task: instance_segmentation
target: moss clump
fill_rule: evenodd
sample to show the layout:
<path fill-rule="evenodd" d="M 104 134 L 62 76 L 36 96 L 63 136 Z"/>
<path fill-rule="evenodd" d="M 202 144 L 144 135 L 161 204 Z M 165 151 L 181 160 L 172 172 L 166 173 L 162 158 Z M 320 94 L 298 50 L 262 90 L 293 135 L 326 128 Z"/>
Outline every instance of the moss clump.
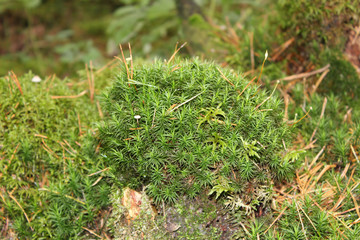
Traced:
<path fill-rule="evenodd" d="M 100 119 L 96 104 L 92 104 L 86 95 L 75 99 L 54 99 L 50 96 L 73 96 L 83 91 L 87 87 L 77 81 L 63 80 L 54 77 L 40 82 L 32 82 L 34 75 L 30 73 L 17 78 L 14 74 L 0 78 L 0 196 L 0 213 L 3 217 L 0 221 L 0 228 L 7 232 L 16 232 L 17 237 L 24 239 L 71 239 L 85 237 L 88 233 L 83 227 L 93 229 L 102 209 L 109 204 L 108 196 L 110 189 L 104 179 L 106 172 L 100 174 L 90 175 L 105 169 L 95 151 L 94 130 L 90 129 L 93 122 Z M 30 217 L 27 221 L 24 212 Z"/>
<path fill-rule="evenodd" d="M 139 188 L 143 185 L 147 185 L 147 192 L 157 204 L 163 201 L 174 202 L 179 196 L 184 194 L 193 197 L 210 188 L 217 198 L 226 194 L 238 194 L 245 193 L 247 203 L 256 198 L 254 189 L 258 186 L 269 186 L 273 180 L 283 180 L 291 177 L 295 166 L 290 158 L 282 158 L 283 141 L 287 142 L 289 135 L 289 128 L 283 122 L 282 106 L 280 99 L 273 97 L 268 98 L 268 94 L 253 84 L 246 88 L 248 81 L 225 69 L 221 70 L 232 85 L 222 77 L 218 67 L 212 63 L 195 60 L 178 61 L 170 64 L 160 61 L 145 65 L 135 67 L 132 80 L 128 77 L 125 68 L 117 75 L 114 85 L 105 97 L 104 102 L 108 116 L 99 128 L 103 151 L 109 164 L 113 167 L 118 178 L 132 188 Z M 141 119 L 134 119 L 137 114 Z"/>

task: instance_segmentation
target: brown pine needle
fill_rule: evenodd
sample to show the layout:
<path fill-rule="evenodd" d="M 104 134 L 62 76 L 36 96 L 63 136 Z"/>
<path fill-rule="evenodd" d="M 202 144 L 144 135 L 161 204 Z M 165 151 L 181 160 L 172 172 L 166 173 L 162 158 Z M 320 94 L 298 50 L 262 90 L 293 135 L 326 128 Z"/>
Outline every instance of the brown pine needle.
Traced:
<path fill-rule="evenodd" d="M 84 90 L 84 91 L 78 94 L 79 95 L 67 96 L 51 96 L 51 99 L 72 99 L 80 97 L 86 94 L 88 90 Z"/>
<path fill-rule="evenodd" d="M 48 137 L 44 135 L 38 134 L 34 134 L 34 136 L 43 138 L 47 139 Z"/>
<path fill-rule="evenodd" d="M 96 102 L 99 114 L 99 115 L 102 120 L 104 116 L 103 117 L 103 112 L 102 112 L 100 104 L 98 100 L 96 101 L 98 102 Z"/>
<path fill-rule="evenodd" d="M 313 227 L 317 233 L 318 233 L 318 232 L 315 226 L 309 217 L 303 209 L 304 208 L 301 208 L 300 204 L 299 207 L 302 211 L 309 221 L 310 223 Z"/>
<path fill-rule="evenodd" d="M 128 44 L 129 48 L 130 60 L 131 64 L 131 68 L 130 79 L 133 79 L 133 69 L 134 71 L 133 66 L 133 59 L 132 55 L 131 46 L 129 42 Z"/>
<path fill-rule="evenodd" d="M 103 177 L 104 176 L 100 176 L 91 186 L 95 186 Z"/>
<path fill-rule="evenodd" d="M 360 218 L 360 213 L 358 204 L 356 199 L 352 193 L 351 191 L 349 192 L 354 203 L 355 207 L 357 213 L 359 218 Z"/>
<path fill-rule="evenodd" d="M 71 145 L 64 139 L 63 138 L 64 143 L 68 146 L 69 146 L 69 147 L 75 154 L 77 151 L 73 149 Z"/>
<path fill-rule="evenodd" d="M 11 163 L 14 158 L 19 146 L 20 146 L 20 143 L 18 143 L 11 157 L 10 158 L 8 165 L 9 167 Z"/>
<path fill-rule="evenodd" d="M 194 99 L 203 93 L 204 93 L 204 91 L 196 95 L 182 103 L 171 109 L 169 110 L 171 111 L 167 111 L 167 114 L 169 114 L 178 108 Z"/>
<path fill-rule="evenodd" d="M 313 89 L 311 91 L 311 95 L 313 95 L 316 91 L 322 81 L 330 70 L 328 69 L 324 71 L 319 78 L 313 87 Z"/>
<path fill-rule="evenodd" d="M 288 40 L 284 43 L 278 48 L 273 51 L 275 52 L 273 57 L 271 57 L 271 61 L 276 61 L 279 56 L 295 41 L 295 39 L 293 36 L 292 38 Z"/>
<path fill-rule="evenodd" d="M 357 162 L 360 163 L 357 155 L 352 145 L 350 145 L 351 150 Z"/>
<path fill-rule="evenodd" d="M 91 78 L 90 93 L 91 102 L 95 101 L 94 100 L 95 90 L 95 82 L 93 70 L 93 65 L 91 60 L 90 62 L 90 74 Z"/>
<path fill-rule="evenodd" d="M 78 118 L 78 122 L 79 132 L 79 136 L 83 135 L 82 134 L 81 127 L 80 115 L 78 114 L 77 114 Z"/>
<path fill-rule="evenodd" d="M 266 230 L 264 233 L 265 235 L 267 231 L 268 233 L 268 231 L 280 218 L 286 210 L 288 207 L 285 207 L 280 213 L 277 217 L 270 225 Z"/>
<path fill-rule="evenodd" d="M 127 78 L 130 79 L 130 76 L 129 69 L 127 64 L 126 59 L 124 55 L 123 48 L 122 50 L 122 46 L 120 43 L 119 45 L 121 52 L 123 60 L 123 62 L 125 65 L 127 73 Z M 130 87 L 130 84 L 129 85 Z"/>
<path fill-rule="evenodd" d="M 73 197 L 65 194 L 64 196 L 69 199 L 71 199 L 81 204 L 85 205 L 85 202 L 84 202 Z M 40 191 L 46 191 L 59 195 L 61 195 L 59 192 L 55 191 L 45 188 L 39 188 Z"/>
<path fill-rule="evenodd" d="M 310 169 L 312 166 L 313 165 L 314 165 L 316 161 L 317 161 L 324 151 L 326 146 L 324 145 L 317 155 L 315 157 L 311 163 L 310 164 L 308 168 Z"/>
<path fill-rule="evenodd" d="M 105 168 L 105 169 L 98 171 L 94 173 L 88 175 L 89 177 L 95 175 L 97 175 L 98 174 L 109 170 L 109 168 Z"/>
<path fill-rule="evenodd" d="M 321 114 L 319 120 L 318 120 L 316 128 L 314 130 L 310 139 L 310 143 L 311 142 L 315 135 L 320 123 L 320 120 L 323 118 L 325 110 L 327 103 L 327 98 L 325 97 L 323 102 Z"/>
<path fill-rule="evenodd" d="M 11 73 L 11 78 L 15 83 L 19 90 L 21 94 L 22 96 L 23 94 L 23 92 L 19 81 L 16 75 L 12 70 Z"/>
<path fill-rule="evenodd" d="M 115 56 L 114 59 L 113 59 L 106 64 L 95 72 L 95 74 L 98 74 L 105 70 L 107 68 L 114 64 L 117 59 L 119 59 L 121 62 L 121 59 Z"/>
<path fill-rule="evenodd" d="M 52 86 L 52 84 L 56 76 L 56 74 L 53 74 L 53 75 L 50 82 L 48 87 L 47 87 L 46 91 L 49 91 Z"/>
<path fill-rule="evenodd" d="M 306 233 L 302 219 L 299 209 L 299 207 L 295 199 L 295 204 L 299 217 L 301 224 L 304 234 L 305 238 L 308 239 L 306 235 Z"/>
<path fill-rule="evenodd" d="M 55 154 L 46 144 L 43 138 L 42 139 L 42 143 L 43 143 L 42 147 L 48 152 L 52 155 L 54 155 L 57 159 L 61 158 Z"/>
<path fill-rule="evenodd" d="M 256 78 L 256 75 L 246 86 L 239 95 L 240 97 L 244 92 Z"/>
<path fill-rule="evenodd" d="M 97 234 L 93 231 L 87 228 L 83 227 L 82 228 L 95 236 L 101 239 L 104 239 L 99 235 Z"/>
<path fill-rule="evenodd" d="M 181 49 L 188 43 L 186 42 L 185 42 L 178 48 L 177 49 L 177 44 L 176 44 L 174 53 L 173 54 L 170 58 L 167 63 L 168 64 L 174 59 L 176 55 L 180 50 Z"/>
<path fill-rule="evenodd" d="M 234 87 L 236 86 L 223 74 L 223 73 L 218 67 L 217 69 L 220 73 L 223 79 L 224 79 L 230 84 Z"/>
<path fill-rule="evenodd" d="M 249 32 L 250 44 L 250 51 L 251 67 L 251 71 L 254 71 L 255 69 L 254 51 L 253 40 L 254 35 L 253 32 Z"/>
<path fill-rule="evenodd" d="M 315 70 L 310 72 L 297 74 L 293 75 L 280 79 L 278 80 L 283 81 L 290 81 L 298 79 L 307 78 L 309 77 L 325 71 L 330 68 L 330 64 L 327 64 L 327 65 L 317 70 Z"/>
<path fill-rule="evenodd" d="M 24 214 L 29 224 L 32 231 L 33 231 L 33 228 L 31 226 L 31 222 L 29 218 L 28 217 L 28 216 L 23 208 L 20 204 L 12 194 L 13 193 L 10 193 L 8 192 L 9 197 L 13 199 L 22 211 Z"/>

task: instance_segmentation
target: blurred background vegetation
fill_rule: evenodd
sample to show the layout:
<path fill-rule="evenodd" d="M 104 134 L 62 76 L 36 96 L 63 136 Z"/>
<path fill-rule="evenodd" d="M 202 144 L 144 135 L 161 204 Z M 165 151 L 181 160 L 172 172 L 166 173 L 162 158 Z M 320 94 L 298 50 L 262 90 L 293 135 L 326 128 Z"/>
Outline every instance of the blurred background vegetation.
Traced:
<path fill-rule="evenodd" d="M 135 56 L 146 57 L 167 57 L 172 51 L 177 42 L 189 42 L 182 54 L 203 55 L 210 57 L 218 56 L 218 51 L 223 52 L 233 48 L 239 49 L 241 42 L 248 46 L 249 38 L 247 32 L 259 28 L 253 24 L 267 25 L 263 17 L 265 10 L 267 16 L 276 5 L 272 0 L 261 1 L 203 0 L 118 0 L 97 1 L 83 0 L 78 1 L 64 0 L 0 0 L 0 75 L 5 75 L 10 68 L 18 73 L 24 73 L 30 69 L 40 75 L 55 73 L 61 76 L 72 75 L 86 63 L 92 60 L 95 66 L 100 66 L 119 53 L 118 44 L 131 43 L 134 49 Z M 234 25 L 234 30 L 240 35 L 236 42 L 224 40 L 219 34 L 228 29 Z M 231 56 L 229 62 L 237 64 L 240 60 L 239 56 Z M 262 45 L 266 42 L 256 38 L 256 44 Z M 214 43 L 220 46 L 214 50 Z M 227 46 L 234 43 L 238 46 Z M 249 55 L 248 50 L 244 56 Z"/>

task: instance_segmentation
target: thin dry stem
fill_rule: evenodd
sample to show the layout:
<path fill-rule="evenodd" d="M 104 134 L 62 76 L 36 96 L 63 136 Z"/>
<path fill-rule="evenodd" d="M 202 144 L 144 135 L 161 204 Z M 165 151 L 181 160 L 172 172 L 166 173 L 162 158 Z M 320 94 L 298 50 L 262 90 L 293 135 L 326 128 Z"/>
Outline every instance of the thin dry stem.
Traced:
<path fill-rule="evenodd" d="M 312 109 L 312 107 L 310 107 L 310 108 L 302 118 L 301 118 L 297 121 L 291 124 L 294 125 L 298 123 L 306 117 Z"/>
<path fill-rule="evenodd" d="M 8 192 L 9 197 L 14 200 L 19 207 L 21 209 L 25 216 L 29 224 L 30 225 L 31 225 L 31 222 L 28 216 L 23 208 L 20 204 L 12 194 L 13 193 L 10 193 Z M 33 232 L 33 228 L 30 226 L 30 227 Z"/>
<path fill-rule="evenodd" d="M 321 73 L 329 69 L 330 68 L 330 64 L 327 64 L 327 65 L 317 70 L 312 71 L 310 72 L 297 74 L 293 75 L 280 79 L 278 80 L 283 81 L 290 81 L 305 78 L 307 78 L 311 76 L 315 75 L 319 73 Z"/>
<path fill-rule="evenodd" d="M 51 99 L 72 99 L 80 97 L 84 95 L 88 92 L 88 90 L 84 90 L 84 91 L 78 94 L 79 95 L 67 96 L 51 96 Z"/>

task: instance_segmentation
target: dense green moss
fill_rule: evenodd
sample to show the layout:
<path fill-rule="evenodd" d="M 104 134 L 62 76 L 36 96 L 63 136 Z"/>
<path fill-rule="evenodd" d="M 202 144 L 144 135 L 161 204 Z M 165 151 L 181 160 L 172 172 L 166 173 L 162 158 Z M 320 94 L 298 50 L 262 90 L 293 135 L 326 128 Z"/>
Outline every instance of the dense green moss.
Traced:
<path fill-rule="evenodd" d="M 248 203 L 257 198 L 256 191 L 250 190 L 261 185 L 270 185 L 272 181 L 291 178 L 295 164 L 291 162 L 295 159 L 282 158 L 284 150 L 282 141 L 288 142 L 289 128 L 283 122 L 281 99 L 270 97 L 255 85 L 251 85 L 247 88 L 248 81 L 226 69 L 222 70 L 230 83 L 222 77 L 218 67 L 212 63 L 196 59 L 183 61 L 178 60 L 174 63 L 159 61 L 149 64 L 135 67 L 132 80 L 130 79 L 124 68 L 118 75 L 114 85 L 105 97 L 105 104 L 108 117 L 99 128 L 103 150 L 109 165 L 113 166 L 118 177 L 131 187 L 136 189 L 146 184 L 148 193 L 157 204 L 162 201 L 173 202 L 181 195 L 186 194 L 193 197 L 209 188 L 218 197 L 224 193 L 237 194 L 248 192 L 247 197 L 242 197 Z M 141 118 L 135 119 L 138 114 Z"/>
<path fill-rule="evenodd" d="M 82 227 L 92 228 L 100 209 L 109 204 L 108 195 L 110 191 L 109 185 L 104 181 L 96 182 L 100 175 L 93 176 L 89 174 L 105 169 L 95 152 L 96 146 L 92 124 L 100 118 L 96 104 L 91 102 L 87 95 L 73 99 L 54 99 L 50 96 L 73 96 L 83 91 L 87 86 L 68 79 L 62 80 L 55 77 L 39 82 L 32 82 L 34 74 L 30 73 L 18 78 L 12 75 L 0 78 L 0 186 L 0 207 L 1 211 L 0 228 L 11 233 L 15 230 L 17 236 L 22 239 L 74 239 L 87 233 Z M 26 219 L 24 212 L 30 217 Z"/>

